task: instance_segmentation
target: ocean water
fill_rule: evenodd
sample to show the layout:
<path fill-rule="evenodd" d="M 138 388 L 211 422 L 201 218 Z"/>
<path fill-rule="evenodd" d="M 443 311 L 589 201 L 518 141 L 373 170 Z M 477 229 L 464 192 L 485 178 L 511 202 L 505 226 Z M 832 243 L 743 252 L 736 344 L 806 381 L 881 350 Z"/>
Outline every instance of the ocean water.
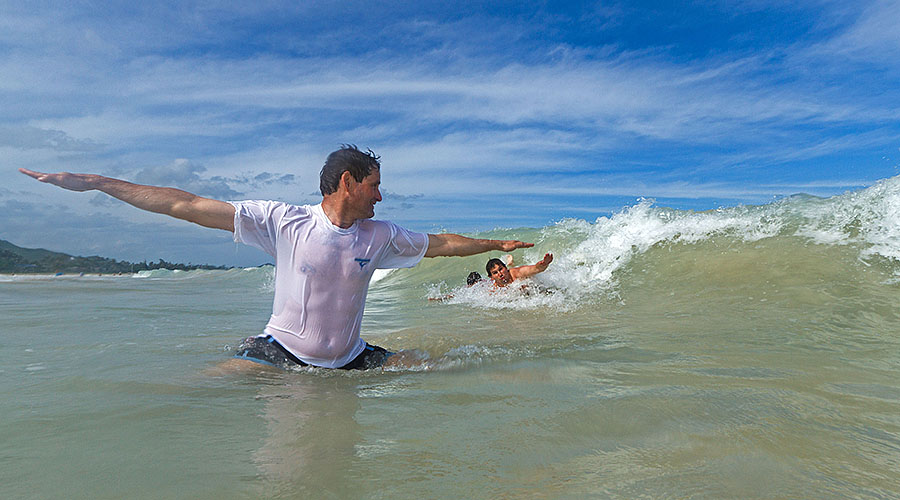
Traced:
<path fill-rule="evenodd" d="M 408 368 L 351 373 L 316 369 L 282 371 L 261 367 L 242 374 L 217 369 L 240 339 L 258 333 L 268 318 L 272 293 L 272 268 L 185 272 L 156 271 L 130 276 L 0 276 L 0 498 L 338 498 L 506 498 L 900 498 L 900 178 L 891 178 L 866 189 L 827 199 L 796 195 L 768 205 L 693 212 L 666 209 L 644 199 L 610 217 L 591 221 L 568 219 L 542 228 L 494 230 L 477 236 L 534 241 L 535 248 L 515 252 L 516 263 L 533 263 L 553 251 L 555 262 L 527 287 L 498 291 L 463 285 L 468 271 L 481 271 L 488 256 L 428 259 L 416 268 L 379 273 L 372 284 L 362 330 L 367 341 L 407 353 Z"/>

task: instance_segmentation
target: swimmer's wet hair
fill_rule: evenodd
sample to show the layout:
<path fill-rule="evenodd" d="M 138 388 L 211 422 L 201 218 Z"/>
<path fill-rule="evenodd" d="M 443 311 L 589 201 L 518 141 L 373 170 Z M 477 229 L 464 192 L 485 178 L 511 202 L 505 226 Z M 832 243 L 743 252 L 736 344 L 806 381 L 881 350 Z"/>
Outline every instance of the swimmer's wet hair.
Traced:
<path fill-rule="evenodd" d="M 365 152 L 358 149 L 356 145 L 348 144 L 343 144 L 340 149 L 330 153 L 320 173 L 320 191 L 323 196 L 336 192 L 339 185 L 341 176 L 345 171 L 349 171 L 356 181 L 360 182 L 371 173 L 372 169 L 380 169 L 380 157 L 370 149 Z"/>
<path fill-rule="evenodd" d="M 478 272 L 474 271 L 467 276 L 467 286 L 471 286 L 477 283 L 483 279 L 481 275 Z"/>

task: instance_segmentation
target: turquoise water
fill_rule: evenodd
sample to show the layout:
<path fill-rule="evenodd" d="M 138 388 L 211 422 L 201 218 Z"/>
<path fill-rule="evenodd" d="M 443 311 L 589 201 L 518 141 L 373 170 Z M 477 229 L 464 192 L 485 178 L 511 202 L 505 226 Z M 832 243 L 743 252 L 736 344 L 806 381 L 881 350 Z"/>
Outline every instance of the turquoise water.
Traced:
<path fill-rule="evenodd" d="M 739 207 L 701 213 L 666 210 L 646 201 L 598 221 L 566 220 L 544 228 L 493 231 L 480 236 L 513 237 L 536 242 L 536 248 L 515 253 L 516 263 L 532 263 L 551 250 L 555 263 L 526 290 L 495 292 L 462 286 L 467 272 L 482 269 L 487 256 L 429 259 L 413 269 L 378 274 L 371 288 L 363 327 L 367 341 L 411 353 L 409 369 L 352 373 L 322 370 L 278 371 L 261 367 L 248 373 L 224 373 L 217 368 L 241 338 L 258 333 L 270 314 L 272 268 L 179 273 L 159 270 L 134 276 L 0 277 L 0 481 L 3 498 L 884 498 L 900 498 L 900 267 L 900 179 L 888 179 L 871 188 L 829 199 L 798 196 L 761 207 Z"/>

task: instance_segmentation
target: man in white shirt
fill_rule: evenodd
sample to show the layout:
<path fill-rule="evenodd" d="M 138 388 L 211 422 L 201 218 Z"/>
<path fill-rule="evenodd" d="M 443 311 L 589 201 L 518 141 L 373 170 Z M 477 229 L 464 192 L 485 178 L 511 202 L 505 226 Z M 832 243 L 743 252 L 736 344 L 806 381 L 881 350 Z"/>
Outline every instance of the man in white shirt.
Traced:
<path fill-rule="evenodd" d="M 390 222 L 373 220 L 375 204 L 381 201 L 379 157 L 370 151 L 362 152 L 354 146 L 345 146 L 329 155 L 320 175 L 321 204 L 300 206 L 270 201 L 249 201 L 227 202 L 205 198 L 173 188 L 141 185 L 93 174 L 43 173 L 20 169 L 22 173 L 41 181 L 74 191 L 99 190 L 141 209 L 164 214 L 204 226 L 233 232 L 236 240 L 264 250 L 276 259 L 275 292 L 272 315 L 262 334 L 245 340 L 236 353 L 238 358 L 280 366 L 310 365 L 328 368 L 363 369 L 381 366 L 392 353 L 364 342 L 359 333 L 370 278 L 376 268 L 414 267 L 423 257 L 464 256 L 495 250 L 507 252 L 534 245 L 513 240 L 473 239 L 454 234 L 428 234 L 412 232 Z"/>

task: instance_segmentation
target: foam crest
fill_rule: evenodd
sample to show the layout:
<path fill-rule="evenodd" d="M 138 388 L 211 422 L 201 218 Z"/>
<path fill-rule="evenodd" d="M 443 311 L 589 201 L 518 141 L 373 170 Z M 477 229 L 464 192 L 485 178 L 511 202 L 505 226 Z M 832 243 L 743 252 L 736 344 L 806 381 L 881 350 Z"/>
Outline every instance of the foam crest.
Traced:
<path fill-rule="evenodd" d="M 133 278 L 144 279 L 162 279 L 180 277 L 188 278 L 196 275 L 196 271 L 168 270 L 170 269 L 154 269 L 152 270 L 144 270 L 136 272 L 132 276 Z"/>
<path fill-rule="evenodd" d="M 560 239 L 553 236 L 561 233 L 565 235 L 582 234 L 584 238 L 560 252 L 549 270 L 539 277 L 546 285 L 566 290 L 571 296 L 612 290 L 616 284 L 616 273 L 631 262 L 634 257 L 659 244 L 692 244 L 718 236 L 728 236 L 744 241 L 754 241 L 779 234 L 783 221 L 760 210 L 742 207 L 705 212 L 678 211 L 654 206 L 652 200 L 645 199 L 612 216 L 598 218 L 594 224 L 569 220 L 544 230 L 548 239 Z"/>
<path fill-rule="evenodd" d="M 793 206 L 804 221 L 796 233 L 817 243 L 831 245 L 847 245 L 856 244 L 861 246 L 860 255 L 863 259 L 878 256 L 900 262 L 900 176 L 880 181 L 868 188 L 825 199 L 812 199 L 797 203 Z"/>
<path fill-rule="evenodd" d="M 493 286 L 488 279 L 470 287 L 464 285 L 447 291 L 442 285 L 432 285 L 427 296 L 431 300 L 437 299 L 449 304 L 463 304 L 470 305 L 485 309 L 499 309 L 530 310 L 538 308 L 548 308 L 563 311 L 571 309 L 574 305 L 562 290 L 552 288 L 547 286 L 535 279 L 525 279 L 503 288 Z"/>

